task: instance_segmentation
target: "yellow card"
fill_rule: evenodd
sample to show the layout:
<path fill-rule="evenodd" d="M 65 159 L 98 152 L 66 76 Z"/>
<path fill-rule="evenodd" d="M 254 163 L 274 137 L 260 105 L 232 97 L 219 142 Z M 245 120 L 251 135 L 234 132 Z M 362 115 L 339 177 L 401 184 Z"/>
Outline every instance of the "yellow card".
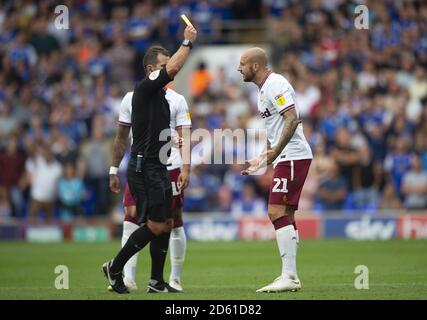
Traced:
<path fill-rule="evenodd" d="M 188 27 L 189 26 L 193 26 L 192 24 L 185 14 L 182 14 L 181 17 Z"/>

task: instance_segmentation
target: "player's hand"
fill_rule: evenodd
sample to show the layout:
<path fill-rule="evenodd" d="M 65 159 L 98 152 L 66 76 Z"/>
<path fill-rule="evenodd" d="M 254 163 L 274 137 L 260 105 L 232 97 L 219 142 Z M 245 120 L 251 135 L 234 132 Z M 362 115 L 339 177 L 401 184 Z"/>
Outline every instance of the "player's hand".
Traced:
<path fill-rule="evenodd" d="M 184 170 L 182 170 L 178 178 L 179 186 L 180 184 L 180 189 L 183 190 L 188 186 L 190 177 L 190 173 L 188 171 Z"/>
<path fill-rule="evenodd" d="M 118 175 L 116 175 L 110 174 L 110 183 L 109 181 L 110 190 L 114 193 L 119 193 L 120 191 L 120 181 Z"/>
<path fill-rule="evenodd" d="M 172 146 L 176 148 L 181 148 L 183 147 L 185 143 L 184 144 L 184 139 L 181 137 L 173 137 L 172 140 Z"/>
<path fill-rule="evenodd" d="M 184 38 L 193 42 L 196 40 L 197 36 L 197 30 L 193 27 L 191 26 L 187 26 L 184 31 Z"/>
<path fill-rule="evenodd" d="M 247 161 L 247 162 L 249 165 L 250 166 L 243 170 L 241 172 L 242 175 L 249 175 L 259 170 L 262 166 L 266 164 L 267 159 L 266 154 L 266 152 L 263 152 L 261 155 L 255 158 L 248 160 Z"/>

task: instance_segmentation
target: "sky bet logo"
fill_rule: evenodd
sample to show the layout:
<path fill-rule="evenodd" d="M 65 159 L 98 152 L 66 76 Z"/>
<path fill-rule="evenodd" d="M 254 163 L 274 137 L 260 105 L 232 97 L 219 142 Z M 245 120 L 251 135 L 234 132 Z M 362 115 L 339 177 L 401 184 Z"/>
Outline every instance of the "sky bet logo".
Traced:
<path fill-rule="evenodd" d="M 266 118 L 271 116 L 271 115 L 270 111 L 266 108 L 264 112 L 260 112 L 260 115 L 262 119 Z"/>

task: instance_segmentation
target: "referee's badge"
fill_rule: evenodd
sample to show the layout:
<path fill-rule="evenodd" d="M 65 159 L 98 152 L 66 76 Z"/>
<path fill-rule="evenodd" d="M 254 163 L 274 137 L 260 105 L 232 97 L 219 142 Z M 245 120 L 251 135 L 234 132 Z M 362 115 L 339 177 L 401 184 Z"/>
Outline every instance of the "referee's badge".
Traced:
<path fill-rule="evenodd" d="M 286 100 L 284 96 L 282 95 L 284 94 L 279 94 L 279 95 L 275 97 L 275 99 L 276 103 L 280 106 L 284 106 L 286 102 Z"/>
<path fill-rule="evenodd" d="M 150 73 L 149 78 L 150 80 L 154 80 L 157 79 L 160 73 L 160 70 L 155 70 L 157 71 L 152 71 L 154 72 Z"/>

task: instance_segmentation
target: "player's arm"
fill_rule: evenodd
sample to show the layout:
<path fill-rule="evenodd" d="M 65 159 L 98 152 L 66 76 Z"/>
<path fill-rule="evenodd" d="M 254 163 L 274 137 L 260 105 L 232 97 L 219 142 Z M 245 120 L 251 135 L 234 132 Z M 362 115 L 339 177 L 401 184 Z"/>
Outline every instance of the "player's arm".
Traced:
<path fill-rule="evenodd" d="M 273 148 L 267 143 L 267 149 L 257 158 L 249 160 L 248 162 L 250 166 L 241 172 L 242 175 L 248 175 L 255 172 L 261 168 L 272 163 L 281 153 L 293 136 L 300 120 L 299 119 L 295 109 L 294 91 L 286 87 L 286 83 L 280 82 L 276 82 L 273 87 L 269 89 L 268 95 L 273 108 L 276 108 L 280 115 L 284 117 L 284 124 L 279 141 Z"/>
<path fill-rule="evenodd" d="M 167 63 L 166 67 L 166 71 L 169 77 L 172 79 L 176 76 L 183 66 L 190 52 L 191 47 L 182 45 L 180 47 Z M 187 26 L 184 31 L 184 36 L 185 40 L 190 40 L 188 41 L 194 42 L 197 36 L 197 32 L 195 28 L 191 26 Z"/>
<path fill-rule="evenodd" d="M 266 153 L 267 159 L 266 158 L 267 165 L 271 164 L 282 152 L 283 150 L 292 138 L 299 123 L 300 122 L 299 117 L 295 108 L 295 92 L 288 84 L 282 81 L 276 81 L 269 90 L 269 98 L 273 106 L 284 119 L 284 122 L 282 130 L 278 143 Z"/>
<path fill-rule="evenodd" d="M 162 88 L 166 85 L 173 80 L 176 75 L 181 69 L 186 61 L 191 49 L 190 46 L 181 45 L 177 51 L 170 59 L 164 68 L 159 70 L 154 71 L 145 78 L 136 86 L 134 98 L 148 95 L 153 92 Z M 197 31 L 192 27 L 188 26 L 184 31 L 184 35 L 185 39 L 192 42 L 196 39 Z"/>
<path fill-rule="evenodd" d="M 178 179 L 182 190 L 186 188 L 189 183 L 191 164 L 191 128 L 192 124 L 188 106 L 186 101 L 184 97 L 181 97 L 181 99 L 176 117 L 176 130 L 180 141 L 182 141 L 180 148 L 179 148 L 182 161 L 183 164 L 181 169 L 181 173 Z"/>
<path fill-rule="evenodd" d="M 117 174 L 120 163 L 124 156 L 127 147 L 131 125 L 131 110 L 132 94 L 127 92 L 120 104 L 118 127 L 115 138 L 113 143 L 112 158 L 112 164 L 110 168 L 109 174 L 110 178 L 110 188 L 112 192 L 118 193 L 120 190 L 120 182 Z"/>
<path fill-rule="evenodd" d="M 120 182 L 119 178 L 117 174 L 118 168 L 123 158 L 127 148 L 130 130 L 130 126 L 119 124 L 118 128 L 113 144 L 112 164 L 110 168 L 110 175 L 109 173 L 110 181 L 110 188 L 112 192 L 116 193 L 120 192 Z"/>
<path fill-rule="evenodd" d="M 180 151 L 182 162 L 183 163 L 180 176 L 178 178 L 182 190 L 188 186 L 190 177 L 191 165 L 191 126 L 183 126 L 176 129 L 179 137 L 182 141 L 182 147 L 179 149 Z"/>
<path fill-rule="evenodd" d="M 271 152 L 271 146 L 269 141 L 267 139 L 267 142 L 263 150 L 259 156 L 252 159 L 246 160 L 246 163 L 250 164 L 248 168 L 242 170 L 241 173 L 243 175 L 250 175 L 250 174 L 255 172 L 261 168 L 262 167 L 266 165 L 267 161 L 267 156 L 268 152 Z"/>
<path fill-rule="evenodd" d="M 267 151 L 267 165 L 271 164 L 281 153 L 293 136 L 297 127 L 299 123 L 298 115 L 297 114 L 295 108 L 291 107 L 283 113 L 284 123 L 283 127 L 279 141 L 275 147 Z"/>

